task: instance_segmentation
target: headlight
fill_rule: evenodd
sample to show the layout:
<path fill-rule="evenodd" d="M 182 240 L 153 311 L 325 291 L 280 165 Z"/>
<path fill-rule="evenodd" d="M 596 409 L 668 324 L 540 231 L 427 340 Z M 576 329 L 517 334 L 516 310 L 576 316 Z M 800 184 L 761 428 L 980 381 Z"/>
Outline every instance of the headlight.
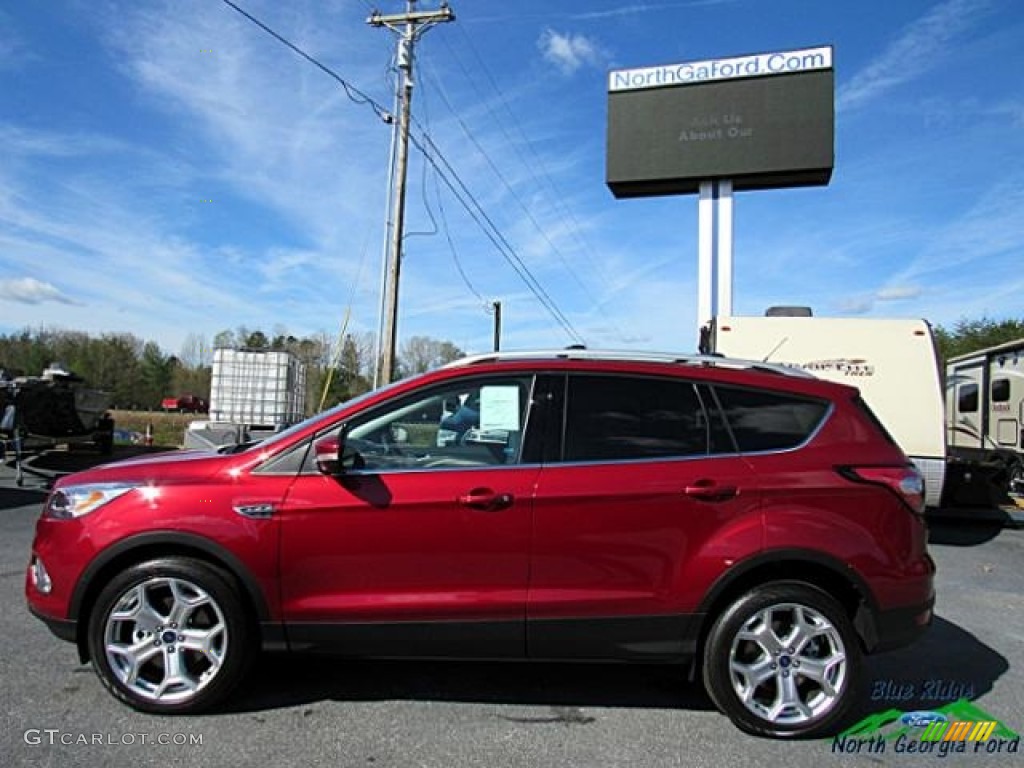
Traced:
<path fill-rule="evenodd" d="M 71 486 L 64 487 L 51 494 L 44 508 L 44 515 L 56 519 L 71 519 L 85 515 L 110 502 L 137 487 L 135 484 L 109 483 Z"/>

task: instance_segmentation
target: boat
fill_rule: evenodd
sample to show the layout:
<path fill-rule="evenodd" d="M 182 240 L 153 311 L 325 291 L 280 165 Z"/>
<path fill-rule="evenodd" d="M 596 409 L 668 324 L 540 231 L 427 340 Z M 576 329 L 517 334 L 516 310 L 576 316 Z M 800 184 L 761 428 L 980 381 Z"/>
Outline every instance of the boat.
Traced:
<path fill-rule="evenodd" d="M 0 370 L 0 429 L 10 440 L 20 437 L 24 440 L 36 439 L 55 443 L 94 442 L 104 453 L 112 449 L 113 422 L 109 415 L 110 395 L 103 391 L 87 387 L 83 379 L 60 364 L 54 363 L 44 370 L 40 376 L 10 376 Z"/>

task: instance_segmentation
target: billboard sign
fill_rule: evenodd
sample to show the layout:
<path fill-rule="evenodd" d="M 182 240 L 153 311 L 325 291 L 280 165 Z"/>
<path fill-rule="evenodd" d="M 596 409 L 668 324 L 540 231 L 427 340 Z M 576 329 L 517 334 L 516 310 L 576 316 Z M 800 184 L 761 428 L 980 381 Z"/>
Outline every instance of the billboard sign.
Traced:
<path fill-rule="evenodd" d="M 702 180 L 731 179 L 736 190 L 828 184 L 834 163 L 834 82 L 831 46 L 614 71 L 609 74 L 607 183 L 617 197 L 694 193 Z"/>

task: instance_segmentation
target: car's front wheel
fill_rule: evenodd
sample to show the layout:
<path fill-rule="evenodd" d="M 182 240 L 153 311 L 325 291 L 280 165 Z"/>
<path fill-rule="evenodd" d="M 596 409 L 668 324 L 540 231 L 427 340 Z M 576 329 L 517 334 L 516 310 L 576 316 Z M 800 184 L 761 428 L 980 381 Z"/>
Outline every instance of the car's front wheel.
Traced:
<path fill-rule="evenodd" d="M 228 694 L 245 673 L 252 650 L 244 604 L 229 577 L 205 562 L 184 558 L 163 558 L 134 565 L 114 577 L 99 594 L 88 625 L 89 651 L 99 678 L 114 696 L 140 710 L 164 714 L 197 712 L 208 708 Z"/>
<path fill-rule="evenodd" d="M 755 735 L 779 737 L 809 737 L 829 734 L 847 718 L 858 697 L 862 658 L 858 637 L 843 607 L 827 593 L 802 582 L 775 582 L 755 589 L 740 597 L 717 618 L 707 638 L 704 650 L 704 682 L 714 703 L 740 728 Z"/>

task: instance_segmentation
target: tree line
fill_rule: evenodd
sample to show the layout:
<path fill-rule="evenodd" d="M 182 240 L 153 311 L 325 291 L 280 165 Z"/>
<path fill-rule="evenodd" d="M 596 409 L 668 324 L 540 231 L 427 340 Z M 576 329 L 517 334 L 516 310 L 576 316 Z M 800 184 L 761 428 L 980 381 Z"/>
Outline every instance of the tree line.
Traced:
<path fill-rule="evenodd" d="M 113 407 L 134 410 L 159 408 L 162 398 L 190 394 L 208 398 L 214 348 L 235 348 L 290 351 L 307 366 L 307 411 L 312 412 L 370 390 L 373 379 L 375 339 L 372 333 L 348 333 L 340 341 L 323 332 L 298 338 L 279 327 L 269 334 L 259 329 L 240 328 L 222 331 L 209 340 L 198 334 L 187 335 L 178 354 L 168 354 L 156 343 L 128 333 L 106 333 L 95 336 L 83 332 L 49 328 L 27 329 L 0 336 L 0 367 L 8 376 L 37 375 L 56 361 L 83 378 L 89 386 L 111 393 Z M 1024 319 L 995 320 L 983 318 L 974 320 L 962 319 L 949 328 L 935 326 L 936 343 L 943 360 L 1024 337 Z M 397 370 L 400 377 L 417 374 L 464 356 L 464 352 L 451 342 L 415 335 L 400 345 Z"/>
<path fill-rule="evenodd" d="M 1009 319 L 997 321 L 986 318 L 974 320 L 962 319 L 953 325 L 952 329 L 946 329 L 941 326 L 936 327 L 935 334 L 939 352 L 944 362 L 954 357 L 1024 338 L 1024 319 Z"/>
<path fill-rule="evenodd" d="M 84 332 L 50 328 L 26 329 L 0 336 L 0 369 L 6 377 L 37 376 L 55 362 L 81 377 L 92 388 L 110 392 L 112 408 L 135 410 L 157 410 L 164 398 L 189 394 L 209 398 L 213 351 L 218 348 L 289 351 L 306 365 L 307 383 L 306 403 L 309 414 L 372 389 L 375 341 L 372 333 L 352 333 L 338 340 L 325 333 L 297 337 L 278 327 L 273 333 L 242 328 L 221 331 L 210 340 L 199 334 L 187 335 L 178 354 L 166 353 L 158 344 L 129 333 L 106 333 L 94 336 Z M 399 348 L 398 376 L 418 374 L 465 355 L 454 343 L 416 335 L 406 340 Z"/>

